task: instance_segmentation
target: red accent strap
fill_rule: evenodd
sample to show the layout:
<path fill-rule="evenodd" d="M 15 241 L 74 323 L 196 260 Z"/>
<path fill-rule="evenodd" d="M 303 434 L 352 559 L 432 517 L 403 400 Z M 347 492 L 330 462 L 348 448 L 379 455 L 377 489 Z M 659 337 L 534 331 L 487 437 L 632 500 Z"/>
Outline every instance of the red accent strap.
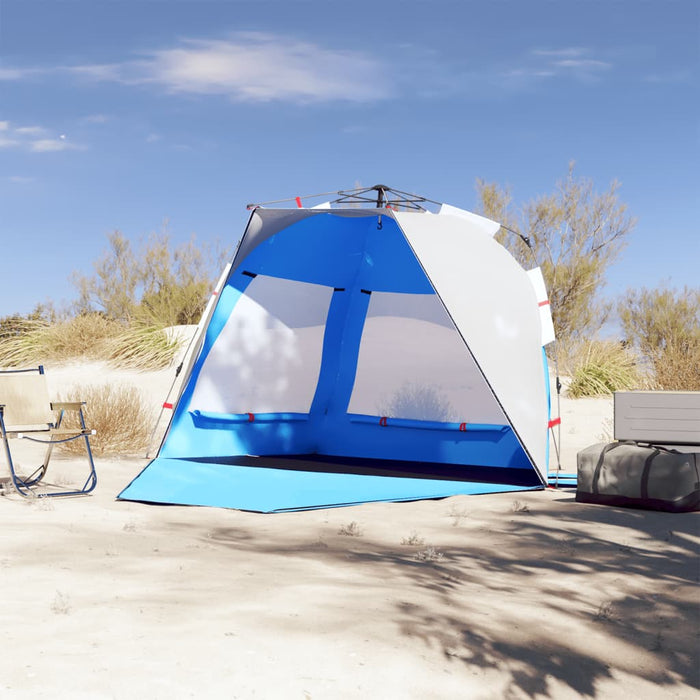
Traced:
<path fill-rule="evenodd" d="M 297 205 L 298 208 L 303 208 L 301 198 L 297 196 L 295 199 L 295 201 Z"/>
<path fill-rule="evenodd" d="M 459 431 L 464 432 L 466 432 L 467 428 L 467 424 L 466 422 L 462 422 L 459 427 Z"/>
<path fill-rule="evenodd" d="M 163 408 L 166 409 L 173 409 L 173 405 L 172 403 L 164 402 L 163 404 Z"/>
<path fill-rule="evenodd" d="M 548 428 L 552 428 L 560 424 L 561 422 L 561 417 L 556 417 L 558 418 L 553 419 L 548 422 Z"/>
<path fill-rule="evenodd" d="M 218 296 L 218 291 L 214 290 L 212 292 L 212 296 Z"/>
<path fill-rule="evenodd" d="M 387 426 L 387 417 L 381 417 L 379 421 L 380 426 L 385 427 Z"/>
<path fill-rule="evenodd" d="M 249 422 L 253 422 L 255 419 L 255 414 L 250 412 L 248 412 L 248 420 Z"/>
<path fill-rule="evenodd" d="M 551 304 L 549 300 L 545 300 L 540 302 L 539 302 L 538 306 L 541 307 Z"/>

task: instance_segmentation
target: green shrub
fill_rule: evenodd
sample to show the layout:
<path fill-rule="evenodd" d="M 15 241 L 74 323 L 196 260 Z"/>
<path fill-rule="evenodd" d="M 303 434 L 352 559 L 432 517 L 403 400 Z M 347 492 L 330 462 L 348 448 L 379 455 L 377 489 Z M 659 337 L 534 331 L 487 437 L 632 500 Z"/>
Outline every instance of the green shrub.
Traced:
<path fill-rule="evenodd" d="M 557 182 L 553 192 L 539 196 L 516 208 L 512 204 L 510 191 L 497 184 L 478 180 L 477 185 L 480 212 L 504 226 L 496 236 L 528 270 L 536 260 L 541 268 L 547 286 L 556 336 L 561 341 L 583 341 L 591 338 L 603 327 L 612 306 L 598 297 L 607 271 L 619 256 L 637 221 L 627 213 L 627 207 L 619 198 L 620 183 L 614 182 L 605 190 L 598 191 L 591 180 L 577 176 L 572 161 L 565 178 Z M 512 235 L 515 230 L 527 237 L 529 246 L 517 235 Z"/>
<path fill-rule="evenodd" d="M 93 266 L 94 274 L 90 276 L 74 273 L 73 280 L 79 291 L 79 299 L 75 307 L 81 312 L 99 310 L 108 317 L 129 326 L 135 322 L 155 326 L 187 325 L 197 323 L 208 300 L 226 256 L 219 247 L 198 243 L 193 236 L 189 242 L 174 247 L 166 231 L 142 240 L 137 248 L 118 230 L 108 236 L 108 248 Z"/>

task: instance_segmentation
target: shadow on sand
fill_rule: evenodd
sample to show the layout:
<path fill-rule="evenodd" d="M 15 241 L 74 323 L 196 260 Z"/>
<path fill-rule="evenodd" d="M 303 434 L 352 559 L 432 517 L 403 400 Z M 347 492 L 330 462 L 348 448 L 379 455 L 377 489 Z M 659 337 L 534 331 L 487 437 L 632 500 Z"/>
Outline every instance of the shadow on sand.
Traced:
<path fill-rule="evenodd" d="M 430 550 L 420 559 L 415 548 L 388 544 L 363 533 L 361 537 L 328 537 L 322 542 L 278 545 L 249 530 L 219 528 L 207 534 L 208 542 L 256 554 L 277 554 L 287 558 L 318 559 L 320 545 L 324 562 L 361 567 L 369 578 L 395 581 L 397 598 L 392 602 L 394 620 L 400 634 L 441 650 L 446 658 L 473 668 L 507 670 L 511 678 L 506 697 L 549 696 L 553 679 L 568 686 L 581 697 L 596 697 L 596 684 L 619 670 L 661 686 L 680 683 L 700 688 L 698 629 L 698 519 L 696 514 L 672 514 L 572 504 L 571 514 L 537 514 L 536 496 L 530 496 L 530 508 L 505 512 L 499 526 L 486 531 L 465 521 L 457 525 L 463 544 L 445 546 L 444 551 Z M 561 491 L 561 501 L 574 501 Z"/>

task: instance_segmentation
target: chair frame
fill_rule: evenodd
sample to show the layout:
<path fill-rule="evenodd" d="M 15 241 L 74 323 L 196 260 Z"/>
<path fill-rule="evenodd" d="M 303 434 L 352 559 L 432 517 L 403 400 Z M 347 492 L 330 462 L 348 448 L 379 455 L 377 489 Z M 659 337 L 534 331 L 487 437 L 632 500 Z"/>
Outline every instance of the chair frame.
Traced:
<path fill-rule="evenodd" d="M 97 433 L 87 427 L 83 410 L 86 402 L 80 402 L 49 402 L 50 408 L 54 413 L 55 422 L 46 424 L 46 428 L 15 429 L 6 425 L 5 418 L 6 404 L 0 403 L 0 432 L 10 473 L 10 479 L 17 493 L 26 498 L 86 495 L 95 489 L 97 479 L 94 461 L 88 437 Z M 46 475 L 54 446 L 58 444 L 80 439 L 84 439 L 89 466 L 89 473 L 82 487 L 63 491 L 38 492 L 34 489 Z M 47 445 L 43 462 L 27 476 L 21 476 L 17 474 L 11 452 L 10 439 L 24 439 Z M 65 412 L 73 412 L 78 414 L 80 428 L 61 428 Z M 13 370 L 0 370 L 0 375 L 30 373 L 45 374 L 43 365 L 36 368 Z M 34 435 L 49 434 L 47 440 Z"/>

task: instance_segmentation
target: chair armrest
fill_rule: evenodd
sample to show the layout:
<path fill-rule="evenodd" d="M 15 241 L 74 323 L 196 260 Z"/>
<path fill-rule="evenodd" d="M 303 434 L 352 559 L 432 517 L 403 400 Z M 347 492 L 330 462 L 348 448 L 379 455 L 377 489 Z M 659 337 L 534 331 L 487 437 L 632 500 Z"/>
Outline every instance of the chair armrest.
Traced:
<path fill-rule="evenodd" d="M 78 410 L 87 403 L 85 401 L 71 402 L 62 401 L 60 402 L 51 402 L 51 410 Z"/>

